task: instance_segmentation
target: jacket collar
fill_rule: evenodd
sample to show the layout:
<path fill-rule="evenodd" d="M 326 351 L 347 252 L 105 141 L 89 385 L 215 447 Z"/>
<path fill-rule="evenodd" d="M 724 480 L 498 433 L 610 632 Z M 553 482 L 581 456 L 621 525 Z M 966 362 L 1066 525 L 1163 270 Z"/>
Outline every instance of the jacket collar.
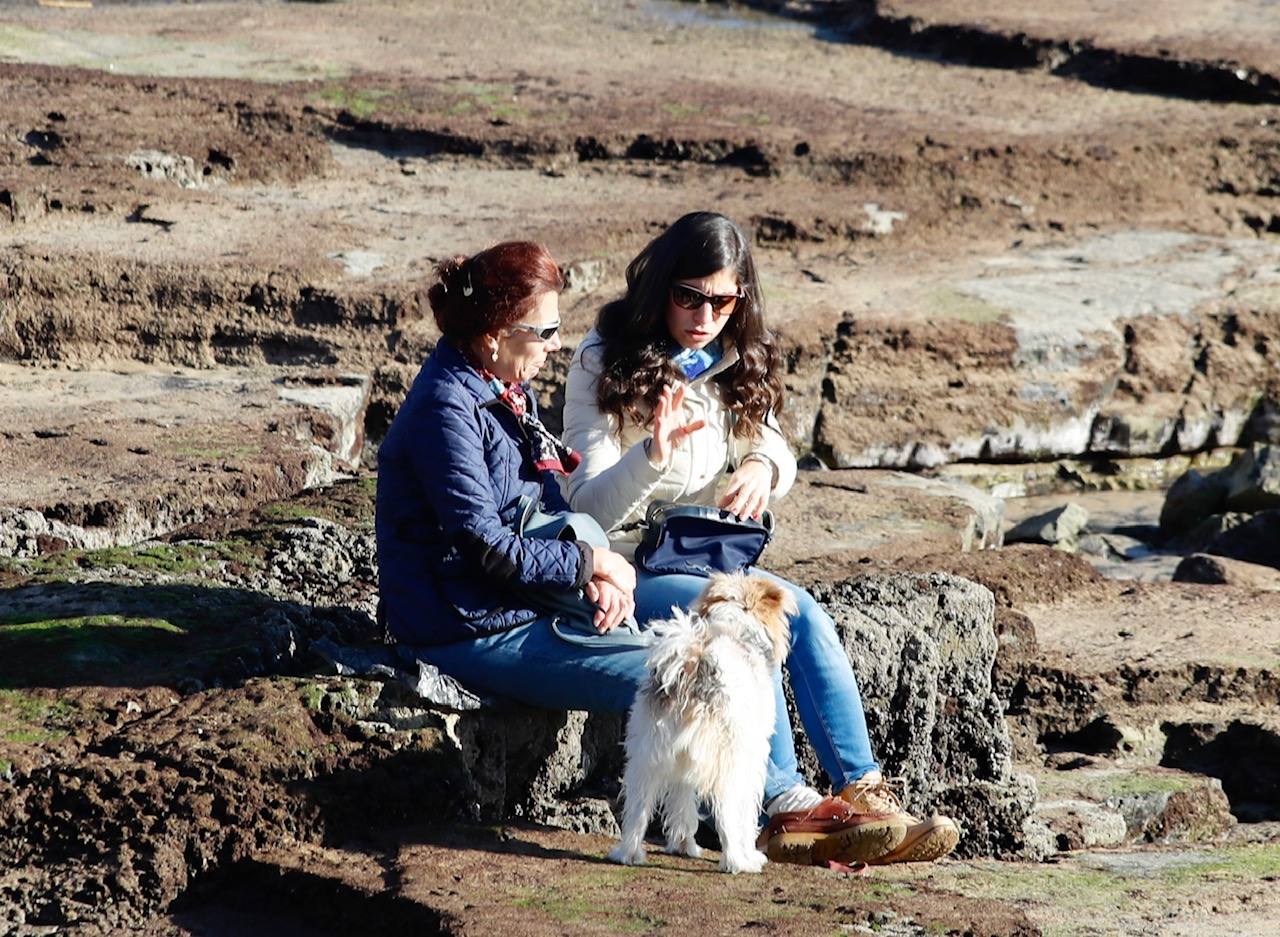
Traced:
<path fill-rule="evenodd" d="M 483 404 L 492 401 L 495 395 L 488 383 L 468 361 L 452 342 L 442 338 L 435 347 L 432 354 L 440 368 L 475 397 L 478 403 Z"/>
<path fill-rule="evenodd" d="M 724 353 L 718 362 L 689 383 L 692 386 L 700 384 L 723 372 L 737 363 L 740 357 L 735 346 L 726 341 Z M 596 329 L 592 327 L 578 347 L 578 353 L 588 347 L 600 347 L 603 354 L 604 341 Z"/>
<path fill-rule="evenodd" d="M 691 386 L 697 385 L 711 379 L 736 364 L 740 358 L 735 346 L 726 343 L 723 355 L 718 362 L 696 377 L 693 381 L 689 382 Z"/>

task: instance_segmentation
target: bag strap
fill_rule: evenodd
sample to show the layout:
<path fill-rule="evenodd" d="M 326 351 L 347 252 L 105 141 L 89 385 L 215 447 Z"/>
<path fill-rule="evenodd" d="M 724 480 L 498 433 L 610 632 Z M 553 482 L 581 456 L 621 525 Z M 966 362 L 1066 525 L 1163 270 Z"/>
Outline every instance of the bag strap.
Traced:
<path fill-rule="evenodd" d="M 655 642 L 657 637 L 651 633 L 635 630 L 635 626 L 629 621 L 623 622 L 607 633 L 587 632 L 573 627 L 562 620 L 561 616 L 557 615 L 550 620 L 550 628 L 557 637 L 566 642 L 583 647 L 618 649 L 650 648 Z"/>
<path fill-rule="evenodd" d="M 517 515 L 514 527 L 515 533 L 519 536 L 524 537 L 534 514 L 538 507 L 538 500 L 526 495 L 522 495 L 517 502 Z"/>

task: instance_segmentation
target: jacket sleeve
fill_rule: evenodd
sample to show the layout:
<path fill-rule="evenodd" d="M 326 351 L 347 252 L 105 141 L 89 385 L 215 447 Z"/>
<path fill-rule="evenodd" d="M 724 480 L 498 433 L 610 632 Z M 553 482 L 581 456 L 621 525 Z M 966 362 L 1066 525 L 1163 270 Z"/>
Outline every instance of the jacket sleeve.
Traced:
<path fill-rule="evenodd" d="M 742 459 L 753 453 L 765 456 L 777 469 L 777 480 L 772 489 L 771 501 L 784 497 L 792 487 L 796 478 L 797 468 L 795 456 L 785 438 L 774 415 L 769 413 L 761 430 L 761 436 L 756 439 L 742 439 L 734 436 L 735 464 L 741 464 Z"/>
<path fill-rule="evenodd" d="M 582 456 L 582 462 L 568 478 L 568 500 L 573 509 L 592 515 L 606 531 L 617 527 L 635 510 L 648 502 L 667 471 L 651 465 L 642 442 L 623 450 L 615 419 L 599 410 L 596 398 L 602 359 L 599 343 L 583 344 L 576 353 L 567 378 L 564 412 L 564 440 Z"/>
<path fill-rule="evenodd" d="M 445 535 L 466 561 L 495 582 L 511 586 L 547 585 L 568 588 L 580 586 L 588 561 L 580 544 L 570 541 L 543 540 L 520 537 L 501 521 L 484 453 L 484 440 L 476 408 L 467 401 L 437 394 L 423 411 L 418 433 L 410 457 L 426 497 Z"/>

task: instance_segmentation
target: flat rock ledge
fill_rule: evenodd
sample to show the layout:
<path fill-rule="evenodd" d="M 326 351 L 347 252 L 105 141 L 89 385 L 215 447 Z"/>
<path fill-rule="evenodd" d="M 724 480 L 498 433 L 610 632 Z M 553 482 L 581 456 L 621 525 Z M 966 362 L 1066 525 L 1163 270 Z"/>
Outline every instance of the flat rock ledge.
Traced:
<path fill-rule="evenodd" d="M 219 517 L 331 482 L 358 463 L 364 443 L 364 417 L 370 395 L 369 377 L 321 370 L 241 369 L 193 370 L 129 365 L 125 370 L 52 371 L 0 362 L 0 473 L 7 481 L 0 493 L 0 557 L 36 557 L 70 549 L 97 549 L 140 542 L 210 517 Z"/>

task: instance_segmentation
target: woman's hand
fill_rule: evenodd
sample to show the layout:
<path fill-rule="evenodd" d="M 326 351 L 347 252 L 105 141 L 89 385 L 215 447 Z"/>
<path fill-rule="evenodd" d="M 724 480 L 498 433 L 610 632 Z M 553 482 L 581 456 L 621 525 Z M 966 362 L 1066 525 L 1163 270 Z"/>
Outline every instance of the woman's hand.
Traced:
<path fill-rule="evenodd" d="M 604 580 L 629 596 L 633 593 L 636 586 L 636 570 L 622 555 L 607 548 L 592 547 L 593 580 Z"/>
<path fill-rule="evenodd" d="M 705 419 L 686 422 L 683 407 L 687 385 L 681 384 L 677 390 L 668 384 L 663 388 L 655 409 L 652 422 L 652 437 L 648 451 L 650 461 L 661 467 L 667 466 L 672 452 L 684 438 L 705 426 Z"/>
<path fill-rule="evenodd" d="M 759 520 L 768 503 L 773 480 L 773 471 L 771 467 L 758 459 L 753 459 L 743 462 L 730 478 L 728 486 L 718 506 L 739 517 L 749 517 Z"/>
<path fill-rule="evenodd" d="M 635 605 L 632 593 L 623 591 L 609 581 L 601 579 L 590 580 L 585 588 L 586 596 L 598 607 L 593 619 L 596 630 L 602 634 L 607 633 L 628 617 L 634 614 Z"/>

